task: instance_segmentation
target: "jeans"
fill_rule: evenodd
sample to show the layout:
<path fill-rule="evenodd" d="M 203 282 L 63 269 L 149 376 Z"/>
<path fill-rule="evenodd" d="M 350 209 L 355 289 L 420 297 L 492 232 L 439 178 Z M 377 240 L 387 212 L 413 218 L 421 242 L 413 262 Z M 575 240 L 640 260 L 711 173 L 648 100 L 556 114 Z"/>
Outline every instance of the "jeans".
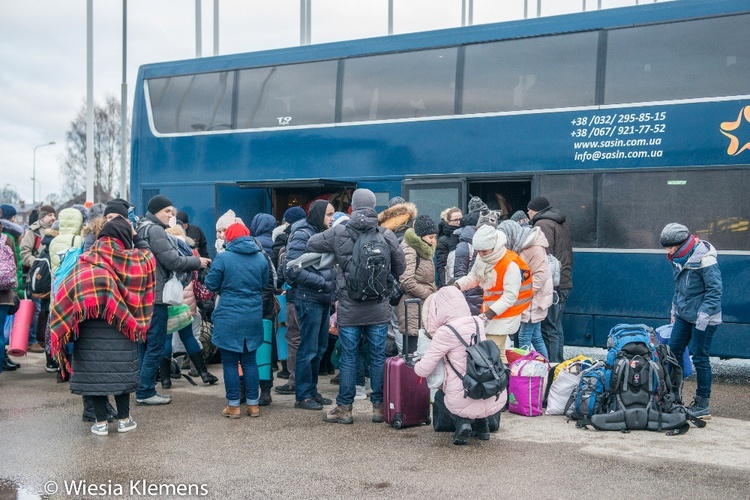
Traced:
<path fill-rule="evenodd" d="M 361 326 L 339 326 L 339 337 L 341 344 L 339 393 L 336 399 L 337 405 L 352 405 L 356 393 L 357 361 L 360 340 L 364 334 L 370 347 L 370 380 L 372 392 L 370 399 L 373 404 L 381 404 L 383 400 L 383 379 L 385 359 L 385 345 L 388 327 L 387 323 L 373 325 Z"/>
<path fill-rule="evenodd" d="M 295 308 L 299 322 L 300 334 L 300 341 L 296 357 L 295 368 L 295 389 L 296 399 L 300 401 L 315 397 L 318 393 L 317 387 L 320 363 L 327 349 L 330 311 L 329 305 L 311 301 L 295 300 Z"/>
<path fill-rule="evenodd" d="M 192 324 L 191 324 L 178 331 L 181 341 L 182 341 L 189 356 L 197 353 L 201 351 L 201 348 L 194 336 Z M 172 358 L 172 340 L 173 334 L 167 334 L 164 347 L 163 358 Z"/>
<path fill-rule="evenodd" d="M 167 334 L 168 308 L 167 304 L 154 304 L 154 310 L 147 335 L 146 343 L 139 344 L 140 378 L 140 384 L 136 394 L 136 399 L 148 399 L 156 394 L 155 386 L 156 378 L 163 354 Z"/>
<path fill-rule="evenodd" d="M 541 326 L 542 336 L 549 355 L 548 360 L 551 362 L 562 362 L 564 359 L 564 335 L 562 323 L 563 313 L 565 303 L 570 293 L 570 289 L 555 289 L 555 292 L 558 297 L 557 303 L 553 303 L 547 311 L 547 316 L 542 322 Z"/>
<path fill-rule="evenodd" d="M 368 368 L 365 358 L 360 348 L 357 349 L 356 374 L 356 386 L 365 386 L 366 382 L 366 376 Z M 360 340 L 364 343 L 364 339 Z"/>
<path fill-rule="evenodd" d="M 7 316 L 7 313 L 11 305 L 0 305 L 0 328 L 4 328 Z M 0 331 L 0 353 L 1 351 L 5 357 L 5 347 L 6 345 L 4 333 Z M 2 373 L 3 369 L 4 362 L 0 364 L 0 373 Z"/>
<path fill-rule="evenodd" d="M 709 357 L 710 347 L 718 325 L 708 325 L 705 331 L 698 330 L 693 323 L 688 322 L 677 316 L 674 323 L 669 345 L 682 367 L 685 347 L 689 347 L 696 373 L 697 381 L 696 396 L 703 398 L 710 398 L 711 393 L 712 375 Z"/>
<path fill-rule="evenodd" d="M 236 407 L 240 405 L 240 385 L 238 364 L 242 366 L 244 382 L 246 391 L 246 402 L 248 406 L 258 405 L 259 399 L 259 373 L 256 358 L 256 350 L 248 351 L 245 343 L 242 353 L 231 351 L 224 349 L 220 349 L 223 368 L 224 381 L 228 406 Z"/>
<path fill-rule="evenodd" d="M 541 322 L 533 323 L 526 323 L 522 322 L 520 328 L 518 336 L 518 341 L 520 346 L 526 346 L 533 347 L 533 349 L 541 354 L 546 358 L 548 358 L 548 353 L 542 335 L 541 326 Z"/>

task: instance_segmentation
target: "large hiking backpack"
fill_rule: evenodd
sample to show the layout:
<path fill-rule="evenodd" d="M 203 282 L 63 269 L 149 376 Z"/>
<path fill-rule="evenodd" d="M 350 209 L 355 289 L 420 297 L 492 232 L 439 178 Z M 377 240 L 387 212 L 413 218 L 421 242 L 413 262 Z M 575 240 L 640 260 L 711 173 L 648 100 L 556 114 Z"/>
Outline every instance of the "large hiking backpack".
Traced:
<path fill-rule="evenodd" d="M 608 342 L 609 350 L 606 363 L 610 376 L 609 392 L 611 405 L 609 413 L 591 416 L 591 425 L 600 430 L 650 430 L 657 431 L 677 429 L 682 433 L 688 430 L 688 415 L 673 393 L 673 386 L 670 377 L 657 354 L 657 350 L 651 340 L 656 338 L 655 332 L 650 327 L 640 324 L 618 324 L 610 332 Z M 668 357 L 675 358 L 668 350 L 668 346 L 662 345 L 659 349 L 665 362 L 670 363 Z"/>
<path fill-rule="evenodd" d="M 488 399 L 492 397 L 498 399 L 500 394 L 505 391 L 508 385 L 510 372 L 501 360 L 499 349 L 495 343 L 490 340 L 479 341 L 479 328 L 475 319 L 476 333 L 472 335 L 471 344 L 467 343 L 453 327 L 446 325 L 456 336 L 466 348 L 467 357 L 466 366 L 466 374 L 462 375 L 457 371 L 448 358 L 446 358 L 450 367 L 462 381 L 464 389 L 464 398 L 479 399 Z"/>
<path fill-rule="evenodd" d="M 46 245 L 35 259 L 29 271 L 29 288 L 33 298 L 44 299 L 50 297 L 52 278 L 49 249 Z"/>
<path fill-rule="evenodd" d="M 603 362 L 599 361 L 590 367 L 581 372 L 578 385 L 573 391 L 565 407 L 564 413 L 569 419 L 578 420 L 578 427 L 587 425 L 593 416 L 603 412 L 608 411 L 608 399 L 609 375 Z"/>
<path fill-rule="evenodd" d="M 16 289 L 18 285 L 17 273 L 17 269 L 14 251 L 6 244 L 7 235 L 3 234 L 0 237 L 0 290 L 7 290 Z"/>
<path fill-rule="evenodd" d="M 390 249 L 384 237 L 379 228 L 371 228 L 364 231 L 356 231 L 347 225 L 347 230 L 355 241 L 352 256 L 347 267 L 346 284 L 349 297 L 355 301 L 362 301 L 381 300 L 389 294 L 389 286 L 388 277 L 391 272 Z"/>

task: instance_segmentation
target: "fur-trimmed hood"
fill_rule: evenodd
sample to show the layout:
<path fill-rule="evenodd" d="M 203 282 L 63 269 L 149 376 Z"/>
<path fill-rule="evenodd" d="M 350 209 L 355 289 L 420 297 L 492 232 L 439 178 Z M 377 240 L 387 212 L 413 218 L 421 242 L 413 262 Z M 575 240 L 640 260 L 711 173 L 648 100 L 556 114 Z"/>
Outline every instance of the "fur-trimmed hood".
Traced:
<path fill-rule="evenodd" d="M 378 215 L 378 224 L 391 230 L 394 231 L 399 227 L 407 223 L 408 221 L 416 218 L 418 214 L 417 208 L 413 203 L 405 202 L 389 207 Z"/>

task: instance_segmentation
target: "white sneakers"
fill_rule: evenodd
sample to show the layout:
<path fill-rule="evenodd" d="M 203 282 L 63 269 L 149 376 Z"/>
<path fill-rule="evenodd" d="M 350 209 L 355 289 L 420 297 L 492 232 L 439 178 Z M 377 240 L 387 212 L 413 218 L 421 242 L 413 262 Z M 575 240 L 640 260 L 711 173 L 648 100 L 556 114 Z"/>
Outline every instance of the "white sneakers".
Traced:
<path fill-rule="evenodd" d="M 137 428 L 137 424 L 132 418 L 128 417 L 127 419 L 122 419 L 118 421 L 117 428 L 118 433 L 124 433 L 128 432 Z M 91 432 L 96 435 L 101 436 L 108 436 L 108 422 L 105 421 L 101 423 L 95 422 L 91 427 Z"/>

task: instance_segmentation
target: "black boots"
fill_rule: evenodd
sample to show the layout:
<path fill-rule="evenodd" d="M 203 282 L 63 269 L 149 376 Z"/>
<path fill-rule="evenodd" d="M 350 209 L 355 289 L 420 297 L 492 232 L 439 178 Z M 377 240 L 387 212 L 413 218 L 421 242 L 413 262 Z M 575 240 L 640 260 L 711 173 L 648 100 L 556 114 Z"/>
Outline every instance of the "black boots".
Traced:
<path fill-rule="evenodd" d="M 273 383 L 272 381 L 264 380 L 259 381 L 260 393 L 258 406 L 268 406 L 272 403 L 271 390 Z"/>
<path fill-rule="evenodd" d="M 478 418 L 473 421 L 471 425 L 472 429 L 472 436 L 473 436 L 481 440 L 490 440 L 490 434 L 489 423 L 487 418 Z"/>
<path fill-rule="evenodd" d="M 285 360 L 281 360 L 282 368 L 276 375 L 279 378 L 284 379 L 288 379 L 290 375 L 290 373 L 287 368 L 287 361 Z"/>
<path fill-rule="evenodd" d="M 471 421 L 468 419 L 457 417 L 453 417 L 455 424 L 456 430 L 454 434 L 453 441 L 453 445 L 467 445 L 470 437 L 472 433 L 472 428 Z"/>
<path fill-rule="evenodd" d="M 159 374 L 161 385 L 163 389 L 169 389 L 172 387 L 171 374 L 171 359 L 167 358 L 162 358 L 159 368 Z"/>
<path fill-rule="evenodd" d="M 194 366 L 201 378 L 204 383 L 207 384 L 212 385 L 218 382 L 218 378 L 208 372 L 202 353 L 200 351 L 196 353 L 189 356 Z"/>
<path fill-rule="evenodd" d="M 3 365 L 3 371 L 12 371 L 17 369 L 20 368 L 20 364 L 13 361 L 5 351 L 5 355 Z"/>

